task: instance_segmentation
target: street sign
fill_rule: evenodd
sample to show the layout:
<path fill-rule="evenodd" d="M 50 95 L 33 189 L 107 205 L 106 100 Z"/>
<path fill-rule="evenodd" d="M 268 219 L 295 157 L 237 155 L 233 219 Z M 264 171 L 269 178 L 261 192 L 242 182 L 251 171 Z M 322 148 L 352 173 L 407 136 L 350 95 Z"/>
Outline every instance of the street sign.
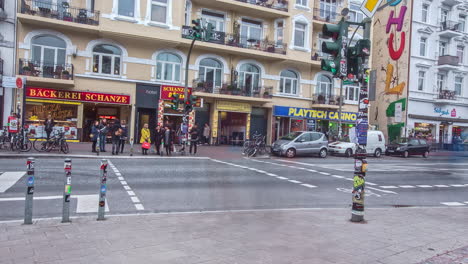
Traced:
<path fill-rule="evenodd" d="M 383 0 L 364 0 L 361 5 L 360 10 L 368 17 L 373 17 L 373 16 L 377 10 L 380 5 L 382 1 Z"/>
<path fill-rule="evenodd" d="M 4 76 L 3 75 L 2 82 L 2 86 L 5 88 L 16 88 L 16 77 Z"/>

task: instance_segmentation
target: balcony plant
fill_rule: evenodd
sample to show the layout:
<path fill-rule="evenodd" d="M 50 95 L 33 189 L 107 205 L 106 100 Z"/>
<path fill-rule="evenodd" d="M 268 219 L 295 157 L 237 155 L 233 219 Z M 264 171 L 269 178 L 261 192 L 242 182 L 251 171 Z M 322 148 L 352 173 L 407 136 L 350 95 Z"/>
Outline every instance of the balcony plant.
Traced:
<path fill-rule="evenodd" d="M 71 79 L 70 78 L 70 75 L 68 71 L 64 70 L 63 72 L 62 70 L 62 79 L 67 80 Z"/>
<path fill-rule="evenodd" d="M 233 91 L 237 90 L 235 85 L 233 85 L 231 84 L 227 86 L 227 94 L 235 94 L 235 92 Z"/>

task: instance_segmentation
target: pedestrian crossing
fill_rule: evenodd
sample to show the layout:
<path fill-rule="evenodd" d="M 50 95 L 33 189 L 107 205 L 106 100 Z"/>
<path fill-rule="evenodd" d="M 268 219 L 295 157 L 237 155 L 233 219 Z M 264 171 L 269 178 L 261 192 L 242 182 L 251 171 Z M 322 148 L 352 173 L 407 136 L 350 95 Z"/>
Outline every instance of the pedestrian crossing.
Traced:
<path fill-rule="evenodd" d="M 6 172 L 0 173 L 0 193 L 4 193 L 5 192 L 13 186 L 17 181 L 21 179 L 25 173 L 24 171 L 15 171 L 13 172 Z"/>
<path fill-rule="evenodd" d="M 428 185 L 424 184 L 416 185 L 383 185 L 379 186 L 380 188 L 385 189 L 406 189 L 425 188 L 423 189 L 429 188 L 433 188 L 437 189 L 438 188 L 461 188 L 465 187 L 466 188 L 468 187 L 468 183 L 466 184 L 446 184 Z"/>

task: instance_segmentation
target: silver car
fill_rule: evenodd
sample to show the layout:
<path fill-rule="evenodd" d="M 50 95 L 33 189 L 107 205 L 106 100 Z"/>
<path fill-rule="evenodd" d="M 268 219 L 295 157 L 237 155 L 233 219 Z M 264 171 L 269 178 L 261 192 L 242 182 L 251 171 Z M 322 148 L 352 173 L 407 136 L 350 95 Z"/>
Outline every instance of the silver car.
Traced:
<path fill-rule="evenodd" d="M 284 155 L 289 158 L 295 157 L 297 155 L 318 154 L 319 157 L 323 158 L 327 158 L 328 148 L 328 141 L 326 137 L 323 133 L 317 132 L 303 131 L 293 132 L 287 135 L 282 137 L 278 140 L 273 143 L 272 148 L 272 153 L 280 156 Z"/>

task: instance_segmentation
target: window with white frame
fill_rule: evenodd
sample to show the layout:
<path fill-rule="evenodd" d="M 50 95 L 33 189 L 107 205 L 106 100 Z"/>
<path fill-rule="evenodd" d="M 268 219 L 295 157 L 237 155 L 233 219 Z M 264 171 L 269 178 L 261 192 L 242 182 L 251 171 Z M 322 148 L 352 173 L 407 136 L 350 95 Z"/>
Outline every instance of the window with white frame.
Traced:
<path fill-rule="evenodd" d="M 114 75 L 120 75 L 121 69 L 121 56 L 122 52 L 121 49 L 115 46 L 107 44 L 101 44 L 93 47 L 93 71 L 94 73 Z"/>
<path fill-rule="evenodd" d="M 190 26 L 191 24 L 191 16 L 192 4 L 190 0 L 186 0 L 185 9 L 185 24 L 186 26 Z"/>
<path fill-rule="evenodd" d="M 260 86 L 260 70 L 256 65 L 248 63 L 247 63 L 240 66 L 239 77 L 239 82 L 240 88 L 247 92 L 247 93 L 251 93 L 258 90 Z"/>
<path fill-rule="evenodd" d="M 443 22 L 446 22 L 449 16 L 449 10 L 443 8 L 439 10 L 441 10 L 441 20 L 439 21 Z"/>
<path fill-rule="evenodd" d="M 461 96 L 462 94 L 463 77 L 455 77 L 455 95 Z"/>
<path fill-rule="evenodd" d="M 202 10 L 202 18 L 205 22 L 210 23 L 213 25 L 215 30 L 218 31 L 224 32 L 225 30 L 225 19 L 224 14 L 210 11 L 206 10 Z"/>
<path fill-rule="evenodd" d="M 443 90 L 445 90 L 445 74 L 438 74 L 437 77 L 437 87 L 439 92 Z"/>
<path fill-rule="evenodd" d="M 421 15 L 421 21 L 423 22 L 427 22 L 428 15 L 429 5 L 427 4 L 422 4 Z"/>
<path fill-rule="evenodd" d="M 135 11 L 135 0 L 118 0 L 118 15 L 122 16 L 133 17 L 134 17 Z"/>
<path fill-rule="evenodd" d="M 306 35 L 307 25 L 303 23 L 299 22 L 295 22 L 294 29 L 294 46 L 299 47 L 305 48 L 306 39 Z"/>
<path fill-rule="evenodd" d="M 422 91 L 424 90 L 425 78 L 425 73 L 427 72 L 423 71 L 419 71 L 418 76 L 418 88 L 417 86 L 418 91 Z"/>
<path fill-rule="evenodd" d="M 448 49 L 447 51 L 448 45 L 448 43 L 444 41 L 440 41 L 439 44 L 439 56 L 442 56 L 447 55 Z"/>
<path fill-rule="evenodd" d="M 258 21 L 243 18 L 241 22 L 241 43 L 245 45 L 248 45 L 246 44 L 252 45 L 259 44 L 262 37 L 262 23 Z"/>
<path fill-rule="evenodd" d="M 275 22 L 275 40 L 276 46 L 281 47 L 283 46 L 284 32 L 284 21 L 282 20 L 280 20 Z"/>
<path fill-rule="evenodd" d="M 316 91 L 316 95 L 320 96 L 320 95 L 324 97 L 324 99 L 325 99 L 329 98 L 332 94 L 332 89 L 333 83 L 331 78 L 325 75 L 320 75 L 318 85 Z"/>
<path fill-rule="evenodd" d="M 320 3 L 320 16 L 321 18 L 326 20 L 327 21 L 335 21 L 337 17 L 337 12 L 336 14 L 337 6 L 337 1 L 335 0 L 321 0 Z"/>
<path fill-rule="evenodd" d="M 422 56 L 426 56 L 426 50 L 427 38 L 423 37 L 421 37 L 420 40 L 420 50 L 419 55 Z"/>
<path fill-rule="evenodd" d="M 147 1 L 151 1 L 151 21 L 167 24 L 167 21 L 169 5 L 170 4 L 167 2 L 171 0 L 149 0 Z"/>
<path fill-rule="evenodd" d="M 458 21 L 459 23 L 458 30 L 462 32 L 465 32 L 466 28 L 465 30 L 466 20 L 466 16 L 462 15 L 459 15 L 459 19 Z"/>
<path fill-rule="evenodd" d="M 457 46 L 457 55 L 459 60 L 459 64 L 463 64 L 464 62 L 464 46 Z"/>
<path fill-rule="evenodd" d="M 168 52 L 164 52 L 159 54 L 156 59 L 157 60 L 156 73 L 156 79 L 158 80 L 172 82 L 180 82 L 181 78 L 181 68 L 182 62 L 181 58 L 177 55 Z"/>
<path fill-rule="evenodd" d="M 66 58 L 66 45 L 65 41 L 57 37 L 49 35 L 43 35 L 32 38 L 32 62 L 37 66 L 45 66 L 64 65 Z"/>
<path fill-rule="evenodd" d="M 285 94 L 293 95 L 297 95 L 298 91 L 298 77 L 297 73 L 291 70 L 285 70 L 281 72 L 280 77 L 280 83 L 279 92 Z"/>
<path fill-rule="evenodd" d="M 205 83 L 209 87 L 221 87 L 222 83 L 222 79 L 223 67 L 221 63 L 218 60 L 210 58 L 206 58 L 202 60 L 201 60 L 199 68 L 199 79 L 200 81 Z"/>
<path fill-rule="evenodd" d="M 349 13 L 349 20 L 353 22 L 358 22 L 358 23 L 362 22 L 363 18 L 364 18 L 364 14 L 358 11 L 352 10 L 350 10 Z"/>
<path fill-rule="evenodd" d="M 296 0 L 296 5 L 307 7 L 308 5 L 308 0 Z"/>
<path fill-rule="evenodd" d="M 345 91 L 345 101 L 347 101 L 349 103 L 358 103 L 359 99 L 359 87 L 357 86 L 346 86 Z"/>

